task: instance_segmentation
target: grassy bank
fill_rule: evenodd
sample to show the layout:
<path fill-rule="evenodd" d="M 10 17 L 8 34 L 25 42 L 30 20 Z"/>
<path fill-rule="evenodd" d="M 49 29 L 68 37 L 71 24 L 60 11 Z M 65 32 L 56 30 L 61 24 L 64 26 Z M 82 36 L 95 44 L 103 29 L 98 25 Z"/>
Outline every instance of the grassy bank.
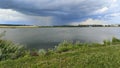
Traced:
<path fill-rule="evenodd" d="M 26 51 L 25 53 L 21 53 L 25 55 L 22 55 L 22 57 L 19 57 L 15 59 L 7 59 L 0 62 L 0 68 L 116 68 L 120 67 L 120 40 L 115 38 L 113 38 L 112 41 L 108 41 L 106 40 L 105 39 L 104 44 L 100 44 L 96 43 L 88 44 L 78 42 L 74 43 L 65 41 L 64 42 L 59 44 L 59 45 L 52 49 L 48 49 L 48 50 L 41 49 L 38 51 L 35 50 L 31 51 Z M 24 52 L 24 50 L 22 51 Z M 8 52 L 7 54 L 9 54 Z"/>

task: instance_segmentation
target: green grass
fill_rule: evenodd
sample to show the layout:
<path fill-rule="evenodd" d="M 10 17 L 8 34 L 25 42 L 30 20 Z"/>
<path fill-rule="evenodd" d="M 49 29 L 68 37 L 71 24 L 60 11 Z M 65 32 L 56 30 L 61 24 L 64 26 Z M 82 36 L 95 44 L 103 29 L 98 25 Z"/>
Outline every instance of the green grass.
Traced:
<path fill-rule="evenodd" d="M 23 56 L 16 59 L 6 59 L 5 61 L 1 61 L 0 64 L 0 68 L 119 68 L 120 66 L 120 40 L 115 38 L 113 38 L 112 41 L 104 41 L 104 44 L 92 43 L 93 44 L 83 43 L 78 42 L 74 43 L 65 41 L 64 42 L 59 44 L 59 45 L 52 49 L 47 49 L 49 50 L 40 49 L 38 52 L 37 50 L 31 51 L 27 51 L 27 53 Z"/>
<path fill-rule="evenodd" d="M 6 40 L 4 40 L 0 39 L 0 57 L 0 61 L 8 60 L 9 59 L 16 59 L 20 57 L 24 57 L 22 56 L 26 55 L 26 51 L 28 51 L 24 49 L 26 48 L 22 45 L 13 43 L 13 42 Z M 4 36 L 6 31 L 4 31 L 4 32 L 0 34 L 0 38 L 3 36 Z"/>
<path fill-rule="evenodd" d="M 22 57 L 24 53 L 25 55 L 25 51 L 23 46 L 18 44 L 15 44 L 10 41 L 4 40 L 0 40 L 0 59 L 1 61 L 9 59 L 16 59 L 20 57 L 21 55 Z"/>

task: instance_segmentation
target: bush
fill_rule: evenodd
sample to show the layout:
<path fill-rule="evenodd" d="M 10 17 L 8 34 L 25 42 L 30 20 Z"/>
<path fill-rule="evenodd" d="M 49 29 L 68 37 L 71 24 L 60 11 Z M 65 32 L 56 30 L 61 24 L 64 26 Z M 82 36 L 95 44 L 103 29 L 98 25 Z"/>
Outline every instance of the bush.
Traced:
<path fill-rule="evenodd" d="M 106 45 L 111 45 L 111 41 L 107 40 L 102 41 L 105 43 L 102 45 L 108 46 Z"/>
<path fill-rule="evenodd" d="M 55 47 L 56 52 L 62 53 L 60 52 L 65 52 L 73 48 L 74 44 L 73 46 L 72 42 L 70 42 L 64 41 L 64 42 L 59 44 L 59 45 Z"/>
<path fill-rule="evenodd" d="M 38 51 L 39 55 L 44 55 L 48 52 L 44 49 L 41 49 Z"/>
<path fill-rule="evenodd" d="M 18 58 L 25 55 L 25 49 L 22 45 L 16 44 L 13 43 L 13 42 L 6 40 L 4 40 L 0 39 L 0 60 L 14 59 Z M 4 32 L 0 34 L 0 37 L 4 36 L 4 33 L 6 32 Z"/>
<path fill-rule="evenodd" d="M 15 59 L 25 55 L 25 48 L 21 45 L 12 43 L 12 42 L 5 40 L 0 40 L 0 60 L 13 59 Z"/>
<path fill-rule="evenodd" d="M 114 37 L 112 39 L 112 43 L 115 44 L 120 43 L 120 40 Z"/>

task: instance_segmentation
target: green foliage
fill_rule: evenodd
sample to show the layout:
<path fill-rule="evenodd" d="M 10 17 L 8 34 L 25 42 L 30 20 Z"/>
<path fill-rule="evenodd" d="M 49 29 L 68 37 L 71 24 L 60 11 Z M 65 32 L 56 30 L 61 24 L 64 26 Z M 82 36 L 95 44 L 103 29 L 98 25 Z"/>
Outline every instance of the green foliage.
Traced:
<path fill-rule="evenodd" d="M 111 45 L 111 41 L 107 40 L 102 41 L 105 43 L 103 44 L 104 46 Z"/>
<path fill-rule="evenodd" d="M 111 46 L 102 46 L 102 44 L 96 44 L 98 43 L 90 44 L 82 44 L 86 46 L 80 46 L 79 45 L 79 43 L 75 43 L 74 45 L 73 43 L 67 44 L 69 43 L 65 41 L 64 43 L 58 44 L 63 47 L 64 47 L 64 46 L 73 50 L 64 51 L 66 52 L 62 51 L 61 53 L 56 53 L 56 50 L 50 49 L 47 51 L 43 49 L 40 49 L 38 53 L 42 55 L 36 56 L 27 56 L 27 55 L 18 59 L 17 59 L 13 61 L 14 60 L 1 61 L 0 64 L 0 68 L 119 68 L 120 64 L 120 46 L 112 46 L 112 43 Z M 71 46 L 72 44 L 72 48 L 67 46 Z M 48 53 L 50 53 L 49 55 L 45 55 Z M 58 48 L 57 52 L 59 50 Z M 80 44 L 81 45 L 81 42 Z"/>
<path fill-rule="evenodd" d="M 55 47 L 55 51 L 61 53 L 61 52 L 65 52 L 73 48 L 73 46 L 72 42 L 70 42 L 64 41 L 64 42 L 59 44 L 59 45 Z"/>
<path fill-rule="evenodd" d="M 114 37 L 113 37 L 111 41 L 109 40 L 105 40 L 103 41 L 104 45 L 103 43 L 104 46 L 110 45 L 114 44 L 112 45 L 120 44 L 120 39 L 118 39 Z"/>
<path fill-rule="evenodd" d="M 115 44 L 120 43 L 120 39 L 118 39 L 114 37 L 112 39 L 112 43 Z"/>
<path fill-rule="evenodd" d="M 78 42 L 74 43 L 66 41 L 65 41 L 61 43 L 53 49 L 47 49 L 49 50 L 42 49 L 38 50 L 27 51 L 25 52 L 25 56 L 15 60 L 11 60 L 1 61 L 0 64 L 0 68 L 119 68 L 120 64 L 120 46 L 119 47 L 118 45 L 120 45 L 120 42 L 119 40 L 114 38 L 112 41 L 113 42 L 106 40 L 102 42 L 105 44 L 93 43 L 82 43 Z M 12 55 L 11 54 L 11 53 L 15 55 L 16 55 L 16 49 L 18 52 L 18 54 L 20 54 L 17 46 L 13 46 L 13 44 L 9 43 L 4 40 L 5 42 L 0 43 L 0 56 L 4 54 L 5 53 Z M 4 49 L 9 49 L 9 48 L 11 49 L 7 52 L 4 50 L 4 53 L 3 50 Z M 20 46 L 20 52 L 23 51 Z M 112 44 L 116 42 L 118 43 L 114 44 Z M 117 45 L 117 46 L 112 46 L 114 45 Z M 4 47 L 3 45 L 4 43 Z M 8 45 L 8 48 L 7 47 Z"/>
<path fill-rule="evenodd" d="M 12 43 L 11 41 L 4 40 L 0 40 L 0 60 L 14 59 L 15 59 L 24 55 L 25 53 L 24 47 L 21 45 Z"/>
<path fill-rule="evenodd" d="M 12 59 L 16 59 L 25 55 L 25 49 L 22 45 L 16 44 L 13 43 L 13 42 L 6 40 L 4 40 L 0 39 L 0 61 L 3 60 Z M 0 37 L 4 36 L 6 31 L 4 31 L 4 32 L 0 34 Z"/>
<path fill-rule="evenodd" d="M 46 53 L 47 56 L 50 55 L 54 54 L 56 52 L 52 49 L 48 49 L 48 51 Z"/>
<path fill-rule="evenodd" d="M 45 55 L 47 53 L 45 49 L 39 49 L 38 53 L 40 54 L 38 55 Z"/>

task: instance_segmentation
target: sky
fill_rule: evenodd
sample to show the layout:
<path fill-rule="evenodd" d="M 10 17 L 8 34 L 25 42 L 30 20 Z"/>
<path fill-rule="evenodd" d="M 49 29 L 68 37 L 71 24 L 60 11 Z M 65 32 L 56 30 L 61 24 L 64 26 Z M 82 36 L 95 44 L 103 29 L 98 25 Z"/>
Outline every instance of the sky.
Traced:
<path fill-rule="evenodd" d="M 81 23 L 90 23 L 88 22 L 100 23 L 100 22 L 104 24 L 120 24 L 120 5 L 120 0 L 0 0 L 0 24 L 19 24 L 36 25 L 48 26 L 57 25 L 77 25 Z"/>

